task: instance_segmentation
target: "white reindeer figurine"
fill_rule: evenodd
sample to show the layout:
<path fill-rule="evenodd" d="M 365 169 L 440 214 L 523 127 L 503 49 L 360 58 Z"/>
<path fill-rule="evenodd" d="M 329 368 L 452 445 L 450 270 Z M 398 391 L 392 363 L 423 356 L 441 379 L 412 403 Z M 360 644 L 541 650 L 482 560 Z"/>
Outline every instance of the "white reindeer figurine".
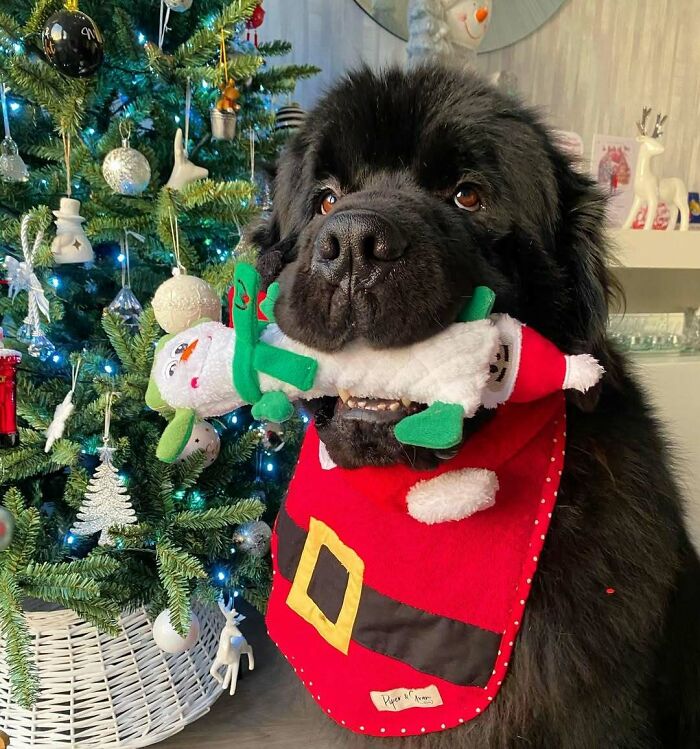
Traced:
<path fill-rule="evenodd" d="M 221 686 L 222 690 L 226 690 L 230 686 L 229 695 L 235 695 L 239 670 L 241 655 L 248 655 L 249 670 L 254 670 L 254 659 L 253 650 L 237 626 L 246 618 L 234 609 L 234 600 L 232 596 L 227 606 L 221 598 L 218 606 L 224 615 L 226 622 L 220 636 L 220 642 L 216 656 L 209 673 Z M 226 667 L 224 675 L 219 674 L 222 666 Z"/>
<path fill-rule="evenodd" d="M 668 116 L 657 114 L 654 128 L 652 134 L 647 136 L 647 121 L 651 111 L 651 107 L 643 107 L 642 120 L 636 123 L 640 134 L 635 138 L 640 145 L 633 186 L 635 197 L 628 216 L 622 228 L 627 229 L 632 228 L 635 217 L 642 206 L 647 205 L 647 211 L 644 230 L 652 230 L 659 199 L 668 204 L 670 209 L 670 216 L 667 230 L 674 230 L 679 212 L 681 217 L 680 230 L 687 231 L 689 227 L 689 214 L 688 193 L 685 183 L 678 177 L 658 179 L 652 170 L 652 159 L 664 152 L 665 148 L 659 139 L 663 132 L 663 126 Z"/>

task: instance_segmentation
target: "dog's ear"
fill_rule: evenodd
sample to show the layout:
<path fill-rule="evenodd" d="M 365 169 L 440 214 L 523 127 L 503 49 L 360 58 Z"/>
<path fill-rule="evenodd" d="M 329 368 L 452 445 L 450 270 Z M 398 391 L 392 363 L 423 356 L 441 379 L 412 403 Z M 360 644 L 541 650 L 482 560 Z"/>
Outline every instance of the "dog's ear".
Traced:
<path fill-rule="evenodd" d="M 275 280 L 285 265 L 294 259 L 297 237 L 295 233 L 282 238 L 280 228 L 278 212 L 274 210 L 271 216 L 260 220 L 247 231 L 247 241 L 253 244 L 258 249 L 257 268 L 261 276 L 264 287 L 266 287 Z"/>
<path fill-rule="evenodd" d="M 273 207 L 271 214 L 263 217 L 252 225 L 246 233 L 246 240 L 254 245 L 258 251 L 258 260 L 257 265 L 265 287 L 274 281 L 285 265 L 295 260 L 298 232 L 292 228 L 295 223 L 292 219 L 294 213 L 293 206 L 300 200 L 298 179 L 304 152 L 297 136 L 292 136 L 275 165 L 266 164 L 265 169 L 270 175 L 274 174 L 272 195 Z"/>
<path fill-rule="evenodd" d="M 551 250 L 556 258 L 565 287 L 562 291 L 566 318 L 567 353 L 598 353 L 606 344 L 606 330 L 611 299 L 615 295 L 616 285 L 608 266 L 608 248 L 605 233 L 605 218 L 606 200 L 594 182 L 557 149 L 553 149 L 552 158 L 557 185 L 559 209 L 558 225 L 553 237 L 555 246 Z"/>
<path fill-rule="evenodd" d="M 561 291 L 565 296 L 566 320 L 561 322 L 567 326 L 567 353 L 593 353 L 608 370 L 615 368 L 606 335 L 610 302 L 623 293 L 608 267 L 608 247 L 604 229 L 606 200 L 590 178 L 571 165 L 567 158 L 558 153 L 557 176 L 559 190 L 561 217 L 556 239 L 556 251 L 566 288 Z M 592 409 L 597 404 L 600 388 L 593 388 L 585 395 L 574 396 L 573 400 L 584 410 Z M 614 373 L 609 370 L 609 376 L 614 377 Z"/>

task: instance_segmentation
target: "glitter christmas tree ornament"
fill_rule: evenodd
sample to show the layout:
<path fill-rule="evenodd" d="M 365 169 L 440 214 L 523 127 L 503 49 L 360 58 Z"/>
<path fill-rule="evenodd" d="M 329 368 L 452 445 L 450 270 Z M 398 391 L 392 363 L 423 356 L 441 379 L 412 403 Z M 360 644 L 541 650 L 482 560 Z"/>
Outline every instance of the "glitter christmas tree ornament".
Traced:
<path fill-rule="evenodd" d="M 124 483 L 112 462 L 115 449 L 109 446 L 111 414 L 115 393 L 109 393 L 106 406 L 103 445 L 100 451 L 100 462 L 88 486 L 84 500 L 77 514 L 77 521 L 71 530 L 74 535 L 87 536 L 99 533 L 99 546 L 114 545 L 114 540 L 108 530 L 113 527 L 133 524 L 137 522 L 136 516 Z"/>

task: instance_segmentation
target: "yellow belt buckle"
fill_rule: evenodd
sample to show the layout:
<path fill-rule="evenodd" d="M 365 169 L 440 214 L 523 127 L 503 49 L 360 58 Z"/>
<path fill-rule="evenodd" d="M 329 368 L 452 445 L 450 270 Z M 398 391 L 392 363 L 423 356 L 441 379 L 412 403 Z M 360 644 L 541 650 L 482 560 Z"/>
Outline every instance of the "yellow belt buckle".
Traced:
<path fill-rule="evenodd" d="M 364 571 L 364 563 L 355 551 L 343 543 L 331 528 L 317 518 L 311 518 L 309 530 L 292 585 L 286 602 L 289 607 L 315 628 L 326 641 L 344 654 L 347 654 L 358 609 L 361 595 Z M 331 622 L 307 593 L 322 546 L 325 546 L 348 572 L 348 580 L 341 609 L 336 622 Z"/>

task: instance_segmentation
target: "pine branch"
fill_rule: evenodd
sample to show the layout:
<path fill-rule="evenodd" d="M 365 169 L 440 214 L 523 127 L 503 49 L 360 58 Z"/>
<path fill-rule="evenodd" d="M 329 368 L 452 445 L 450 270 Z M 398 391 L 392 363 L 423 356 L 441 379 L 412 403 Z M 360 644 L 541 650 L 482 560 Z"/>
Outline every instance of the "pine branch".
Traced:
<path fill-rule="evenodd" d="M 39 34 L 43 28 L 48 17 L 52 13 L 59 7 L 60 3 L 55 0 L 38 0 L 34 6 L 27 22 L 24 28 L 24 35 Z"/>
<path fill-rule="evenodd" d="M 172 523 L 175 528 L 179 528 L 199 531 L 216 530 L 254 520 L 260 517 L 264 510 L 264 506 L 258 499 L 243 499 L 230 506 L 218 507 L 200 511 L 187 510 L 174 515 Z"/>
<path fill-rule="evenodd" d="M 196 486 L 204 470 L 207 458 L 203 450 L 199 450 L 181 462 L 174 464 L 174 470 L 173 487 L 179 491 L 185 491 Z"/>
<path fill-rule="evenodd" d="M 121 317 L 115 313 L 105 311 L 102 321 L 103 328 L 108 337 L 110 342 L 121 362 L 128 369 L 137 368 L 132 346 L 132 334 Z"/>
<path fill-rule="evenodd" d="M 221 30 L 228 31 L 237 23 L 250 17 L 257 4 L 257 0 L 236 0 L 224 7 L 212 23 L 203 23 L 179 49 L 175 52 L 175 58 L 181 66 L 201 65 L 210 60 L 212 56 L 217 54 L 220 44 Z"/>
<path fill-rule="evenodd" d="M 13 575 L 29 563 L 36 551 L 38 538 L 42 528 L 41 519 L 37 510 L 32 507 L 23 510 L 15 515 L 15 528 L 11 544 L 5 553 L 4 568 Z"/>
<path fill-rule="evenodd" d="M 35 667 L 31 659 L 31 640 L 27 625 L 21 610 L 21 594 L 18 586 L 6 570 L 0 570 L 0 629 L 4 642 L 4 656 L 8 667 L 12 697 L 21 707 L 29 708 L 35 703 L 38 692 L 38 679 Z"/>
<path fill-rule="evenodd" d="M 162 539 L 157 545 L 156 550 L 159 575 L 167 596 L 171 622 L 175 630 L 183 637 L 188 633 L 190 622 L 190 590 L 189 579 L 206 578 L 206 573 L 199 560 L 176 546 L 166 539 Z"/>
<path fill-rule="evenodd" d="M 288 54 L 292 51 L 292 46 L 289 42 L 281 40 L 275 40 L 268 42 L 264 42 L 258 45 L 258 50 L 261 56 L 264 58 L 275 56 L 282 56 Z"/>

